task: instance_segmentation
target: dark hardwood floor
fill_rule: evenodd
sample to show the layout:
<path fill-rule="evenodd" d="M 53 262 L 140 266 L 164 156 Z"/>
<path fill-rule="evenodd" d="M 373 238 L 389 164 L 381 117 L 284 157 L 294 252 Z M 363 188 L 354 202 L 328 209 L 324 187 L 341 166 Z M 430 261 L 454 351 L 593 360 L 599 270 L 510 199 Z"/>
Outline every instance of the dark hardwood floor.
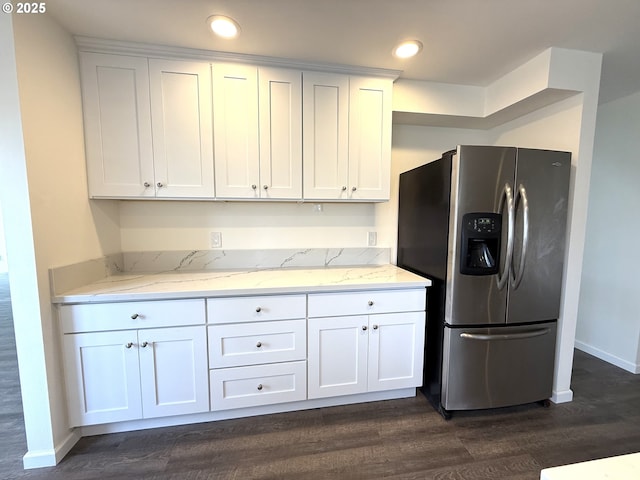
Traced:
<path fill-rule="evenodd" d="M 538 480 L 541 468 L 640 451 L 640 375 L 633 375 L 576 350 L 572 386 L 575 401 L 545 408 L 536 404 L 488 411 L 459 412 L 449 421 L 442 420 L 420 393 L 414 398 L 151 430 L 83 438 L 57 467 L 22 471 L 22 457 L 26 450 L 6 277 L 0 275 L 0 383 L 2 390 L 0 401 L 0 479 L 178 479 L 182 480 L 223 479 L 416 479 L 477 480 L 481 479 Z"/>

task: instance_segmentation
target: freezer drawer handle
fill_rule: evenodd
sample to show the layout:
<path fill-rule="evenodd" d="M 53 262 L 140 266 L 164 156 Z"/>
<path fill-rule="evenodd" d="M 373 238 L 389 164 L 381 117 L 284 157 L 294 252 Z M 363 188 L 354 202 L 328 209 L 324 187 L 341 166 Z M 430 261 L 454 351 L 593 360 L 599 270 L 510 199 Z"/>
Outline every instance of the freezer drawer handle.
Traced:
<path fill-rule="evenodd" d="M 492 341 L 493 340 L 511 340 L 531 338 L 540 336 L 548 334 L 551 330 L 549 328 L 545 328 L 532 331 L 522 333 L 504 334 L 499 334 L 493 335 L 487 334 L 483 334 L 461 333 L 459 337 L 472 340 Z"/>

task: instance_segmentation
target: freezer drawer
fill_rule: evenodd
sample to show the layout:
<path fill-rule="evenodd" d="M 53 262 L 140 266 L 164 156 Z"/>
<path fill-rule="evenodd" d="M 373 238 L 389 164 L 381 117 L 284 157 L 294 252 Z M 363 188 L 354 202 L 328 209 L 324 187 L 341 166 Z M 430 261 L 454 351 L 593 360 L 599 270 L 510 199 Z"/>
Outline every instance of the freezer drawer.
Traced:
<path fill-rule="evenodd" d="M 506 326 L 486 328 L 444 328 L 443 377 L 441 404 L 447 410 L 461 410 L 500 407 L 522 404 L 547 399 L 552 393 L 556 335 L 556 321 L 522 326 Z"/>

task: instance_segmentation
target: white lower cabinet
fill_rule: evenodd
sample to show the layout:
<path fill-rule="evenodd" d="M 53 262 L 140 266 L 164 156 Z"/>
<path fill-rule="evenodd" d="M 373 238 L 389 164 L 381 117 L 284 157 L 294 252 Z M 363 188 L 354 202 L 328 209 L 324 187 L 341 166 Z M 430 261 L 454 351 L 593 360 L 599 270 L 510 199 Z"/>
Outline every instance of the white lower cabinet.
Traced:
<path fill-rule="evenodd" d="M 59 307 L 63 334 L 63 355 L 70 426 L 81 426 L 203 412 L 209 411 L 208 367 L 204 301 L 198 300 L 170 301 L 75 305 Z M 166 327 L 172 318 L 175 326 L 190 322 L 202 324 Z M 122 328 L 135 325 L 158 328 Z M 185 316 L 176 315 L 181 311 Z"/>
<path fill-rule="evenodd" d="M 208 412 L 221 412 L 216 418 L 232 409 L 253 408 L 251 415 L 270 405 L 321 399 L 320 405 L 341 404 L 338 397 L 396 390 L 406 396 L 407 389 L 421 385 L 422 379 L 426 292 L 424 288 L 226 297 L 206 299 L 197 299 L 66 305 L 59 307 L 70 426 L 85 426 Z M 360 399 L 366 402 L 375 395 L 361 395 Z"/>
<path fill-rule="evenodd" d="M 208 329 L 209 349 L 211 410 L 216 411 L 247 407 L 254 407 L 303 400 L 307 398 L 307 375 L 306 360 L 307 356 L 306 295 L 275 295 L 271 296 L 261 296 L 209 299 L 207 305 L 210 325 Z"/>
<path fill-rule="evenodd" d="M 425 319 L 425 307 L 426 297 L 424 289 L 419 290 L 385 291 L 309 295 L 309 313 L 308 326 L 308 396 L 311 399 L 415 387 L 422 385 L 422 370 L 424 357 Z M 363 314 L 342 316 L 316 316 L 321 315 L 335 315 L 339 311 Z M 395 308 L 396 312 L 386 313 Z"/>

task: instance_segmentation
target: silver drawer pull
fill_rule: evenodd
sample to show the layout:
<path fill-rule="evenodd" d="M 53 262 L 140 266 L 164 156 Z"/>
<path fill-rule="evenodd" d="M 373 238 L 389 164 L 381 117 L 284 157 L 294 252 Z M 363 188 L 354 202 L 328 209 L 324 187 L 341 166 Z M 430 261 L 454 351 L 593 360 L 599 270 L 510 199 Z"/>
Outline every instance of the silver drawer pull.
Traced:
<path fill-rule="evenodd" d="M 261 391 L 263 389 L 263 385 L 262 384 L 258 384 L 257 389 L 257 390 Z"/>
<path fill-rule="evenodd" d="M 259 305 L 258 308 L 257 306 L 255 310 L 258 314 L 259 313 L 263 310 L 262 309 Z"/>
<path fill-rule="evenodd" d="M 145 348 L 151 344 L 151 342 L 144 341 L 141 345 L 142 348 Z"/>
<path fill-rule="evenodd" d="M 262 346 L 262 344 L 259 340 L 256 345 L 257 348 L 261 348 Z"/>
<path fill-rule="evenodd" d="M 126 344 L 125 347 L 125 348 L 129 349 L 132 348 L 133 344 L 134 343 L 130 342 Z"/>
<path fill-rule="evenodd" d="M 368 304 L 369 306 L 373 306 L 374 305 L 374 301 L 370 300 L 369 299 Z"/>
<path fill-rule="evenodd" d="M 374 324 L 373 327 L 374 330 L 376 330 L 380 327 L 376 324 Z"/>
<path fill-rule="evenodd" d="M 138 313 L 135 313 L 131 315 L 131 319 L 135 320 L 136 319 L 140 316 L 139 315 Z"/>
<path fill-rule="evenodd" d="M 369 328 L 365 325 L 363 325 L 362 328 L 363 331 L 365 331 Z"/>

